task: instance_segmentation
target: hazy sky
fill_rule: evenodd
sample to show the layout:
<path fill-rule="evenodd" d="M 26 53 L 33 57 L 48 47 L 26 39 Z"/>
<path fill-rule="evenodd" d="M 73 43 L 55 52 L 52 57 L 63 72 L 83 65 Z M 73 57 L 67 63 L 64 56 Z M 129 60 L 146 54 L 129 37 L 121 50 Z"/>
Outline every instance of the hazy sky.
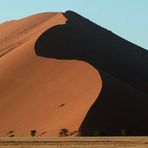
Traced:
<path fill-rule="evenodd" d="M 37 13 L 42 12 L 61 11 L 63 12 L 67 10 L 72 10 L 88 18 L 99 25 L 108 29 L 122 37 L 130 41 L 147 49 L 148 49 L 148 0 L 0 0 L 0 22 L 3 22 L 8 20 L 17 19 Z"/>

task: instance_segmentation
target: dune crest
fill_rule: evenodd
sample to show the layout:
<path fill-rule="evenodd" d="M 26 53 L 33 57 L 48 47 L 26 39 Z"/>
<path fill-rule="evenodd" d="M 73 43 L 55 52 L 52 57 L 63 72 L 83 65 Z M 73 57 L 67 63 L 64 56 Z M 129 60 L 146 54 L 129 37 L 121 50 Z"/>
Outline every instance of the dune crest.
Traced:
<path fill-rule="evenodd" d="M 9 136 L 8 132 L 12 130 L 15 132 L 15 136 L 29 136 L 31 130 L 37 130 L 37 136 L 58 136 L 59 132 L 62 128 L 67 128 L 73 133 L 79 130 L 79 135 L 86 136 L 92 136 L 95 132 L 102 131 L 107 135 L 120 135 L 122 129 L 126 129 L 130 131 L 130 135 L 148 135 L 148 131 L 147 127 L 148 121 L 148 86 L 148 69 L 146 68 L 148 64 L 148 51 L 116 35 L 110 31 L 97 25 L 76 13 L 71 11 L 63 13 L 43 13 L 24 18 L 20 20 L 7 22 L 0 25 L 0 117 L 1 121 L 0 132 L 0 136 Z"/>
<path fill-rule="evenodd" d="M 92 66 L 85 62 L 76 60 L 71 61 L 67 60 L 62 60 L 48 59 L 36 56 L 34 46 L 37 39 L 43 32 L 53 26 L 66 23 L 66 18 L 60 13 L 42 13 L 44 14 L 39 14 L 19 20 L 0 25 L 0 44 L 1 42 L 0 51 L 1 56 L 0 59 L 0 114 L 1 121 L 0 132 L 0 136 L 9 136 L 8 131 L 14 130 L 15 136 L 30 136 L 30 130 L 35 129 L 37 130 L 37 136 L 58 136 L 59 132 L 62 128 L 68 128 L 71 132 L 78 130 L 86 115 L 92 105 L 95 101 L 101 90 L 102 85 L 102 81 L 98 72 Z M 8 38 L 7 41 L 3 39 Z"/>
<path fill-rule="evenodd" d="M 1 24 L 0 25 L 0 45 L 1 43 L 0 50 L 0 57 L 4 55 L 10 51 L 18 47 L 34 37 L 35 36 L 37 37 L 38 35 L 47 29 L 55 25 L 60 24 L 64 24 L 66 20 L 65 19 L 62 15 L 61 13 L 42 13 L 40 14 L 39 14 L 24 18 L 20 20 L 17 20 L 8 22 Z"/>
<path fill-rule="evenodd" d="M 121 135 L 122 129 L 126 129 L 130 131 L 130 135 L 148 135 L 147 125 L 148 123 L 148 116 L 147 112 L 148 100 L 147 101 L 148 95 L 147 85 L 148 79 L 148 69 L 146 69 L 148 62 L 148 51 L 132 43 L 97 25 L 72 11 L 68 11 L 63 14 L 67 19 L 66 24 L 62 25 L 57 25 L 47 30 L 40 36 L 36 42 L 35 47 L 35 51 L 37 55 L 43 57 L 47 58 L 66 59 L 71 60 L 75 59 L 79 60 L 84 61 L 95 67 L 100 74 L 102 81 L 102 89 L 98 97 L 95 102 L 90 109 L 81 125 L 80 130 L 81 135 L 87 136 L 91 136 L 100 130 L 104 132 L 107 135 Z"/>

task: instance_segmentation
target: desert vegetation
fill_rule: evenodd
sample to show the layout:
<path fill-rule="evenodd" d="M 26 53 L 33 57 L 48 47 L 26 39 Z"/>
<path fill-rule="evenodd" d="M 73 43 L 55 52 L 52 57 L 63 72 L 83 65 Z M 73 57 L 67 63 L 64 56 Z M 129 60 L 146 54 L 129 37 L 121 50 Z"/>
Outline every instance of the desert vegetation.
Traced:
<path fill-rule="evenodd" d="M 59 135 L 60 137 L 64 137 L 69 136 L 69 130 L 65 128 L 64 128 L 60 130 Z"/>
<path fill-rule="evenodd" d="M 121 135 L 124 136 L 128 136 L 129 134 L 129 130 L 125 129 L 122 129 L 121 131 Z"/>
<path fill-rule="evenodd" d="M 12 130 L 10 130 L 7 134 L 8 137 L 14 137 L 15 135 L 14 131 Z"/>
<path fill-rule="evenodd" d="M 30 134 L 32 137 L 36 136 L 36 132 L 38 132 L 36 130 L 32 130 L 31 129 Z"/>
<path fill-rule="evenodd" d="M 106 133 L 104 131 L 100 130 L 96 130 L 95 132 L 94 130 L 93 136 L 106 136 Z"/>

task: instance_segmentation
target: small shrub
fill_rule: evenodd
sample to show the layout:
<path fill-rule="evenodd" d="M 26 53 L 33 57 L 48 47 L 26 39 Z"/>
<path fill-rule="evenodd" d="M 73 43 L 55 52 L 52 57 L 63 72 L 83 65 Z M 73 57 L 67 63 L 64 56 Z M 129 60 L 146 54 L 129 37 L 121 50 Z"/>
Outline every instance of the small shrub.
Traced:
<path fill-rule="evenodd" d="M 13 130 L 10 131 L 6 134 L 10 137 L 14 137 L 15 135 Z"/>
<path fill-rule="evenodd" d="M 60 130 L 59 135 L 60 136 L 64 136 L 64 137 L 69 135 L 68 132 L 69 134 L 69 130 L 65 128 L 64 128 Z"/>
<path fill-rule="evenodd" d="M 103 131 L 97 130 L 95 132 L 94 130 L 93 136 L 105 136 L 106 135 Z"/>
<path fill-rule="evenodd" d="M 12 130 L 7 133 L 10 134 L 14 133 L 14 131 Z"/>
<path fill-rule="evenodd" d="M 62 107 L 66 104 L 62 104 L 58 107 Z"/>
<path fill-rule="evenodd" d="M 129 132 L 127 129 L 122 129 L 121 131 L 121 135 L 124 136 L 128 136 Z"/>
<path fill-rule="evenodd" d="M 16 135 L 13 134 L 8 137 L 14 137 Z"/>
<path fill-rule="evenodd" d="M 32 137 L 36 136 L 36 130 L 32 130 L 31 129 L 30 134 Z"/>

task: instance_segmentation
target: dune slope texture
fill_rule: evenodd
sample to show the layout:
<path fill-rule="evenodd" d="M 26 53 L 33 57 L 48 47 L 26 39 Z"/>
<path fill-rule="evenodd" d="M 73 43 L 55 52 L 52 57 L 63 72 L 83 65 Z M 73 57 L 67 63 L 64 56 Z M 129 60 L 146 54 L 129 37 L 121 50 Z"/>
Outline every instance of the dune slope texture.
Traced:
<path fill-rule="evenodd" d="M 9 131 L 14 131 L 15 136 L 30 136 L 30 130 L 37 130 L 37 136 L 58 136 L 59 132 L 62 128 L 66 128 L 73 132 L 78 130 L 86 115 L 89 109 L 95 101 L 102 87 L 102 82 L 98 71 L 86 62 L 75 60 L 71 61 L 50 59 L 43 58 L 36 55 L 34 47 L 37 39 L 44 31 L 53 26 L 60 24 L 65 24 L 66 18 L 60 13 L 44 13 L 29 17 L 16 21 L 8 22 L 0 25 L 0 42 L 1 40 L 0 51 L 1 56 L 0 61 L 0 136 L 9 136 L 14 135 Z"/>
<path fill-rule="evenodd" d="M 93 23 L 81 16 L 71 11 L 63 13 L 43 13 L 24 18 L 20 20 L 7 22 L 0 24 L 0 117 L 1 121 L 0 132 L 0 136 L 10 136 L 10 131 L 14 131 L 15 136 L 30 136 L 30 130 L 37 130 L 37 136 L 58 136 L 59 132 L 62 128 L 67 128 L 73 133 L 79 129 L 81 135 L 92 135 L 98 131 L 102 131 L 107 135 L 120 135 L 121 129 L 126 129 L 130 131 L 129 135 L 148 135 L 148 131 L 147 127 L 148 121 L 148 67 L 148 51 L 121 38 L 109 31 Z"/>
<path fill-rule="evenodd" d="M 148 135 L 147 125 L 148 123 L 148 67 L 147 69 L 148 61 L 148 52 L 144 49 L 133 44 L 123 39 L 109 31 L 93 23 L 79 15 L 71 11 L 67 11 L 67 12 L 63 14 L 67 19 L 66 24 L 62 25 L 58 25 L 53 27 L 49 29 L 40 36 L 35 45 L 35 50 L 37 55 L 48 58 L 67 59 L 75 59 L 87 62 L 88 63 L 97 69 L 101 76 L 102 82 L 102 89 L 98 97 L 93 105 L 90 109 L 81 125 L 80 132 L 81 130 L 81 135 L 93 135 L 93 133 L 96 133 L 101 130 L 107 135 L 120 135 L 122 129 L 127 129 L 131 135 Z"/>

